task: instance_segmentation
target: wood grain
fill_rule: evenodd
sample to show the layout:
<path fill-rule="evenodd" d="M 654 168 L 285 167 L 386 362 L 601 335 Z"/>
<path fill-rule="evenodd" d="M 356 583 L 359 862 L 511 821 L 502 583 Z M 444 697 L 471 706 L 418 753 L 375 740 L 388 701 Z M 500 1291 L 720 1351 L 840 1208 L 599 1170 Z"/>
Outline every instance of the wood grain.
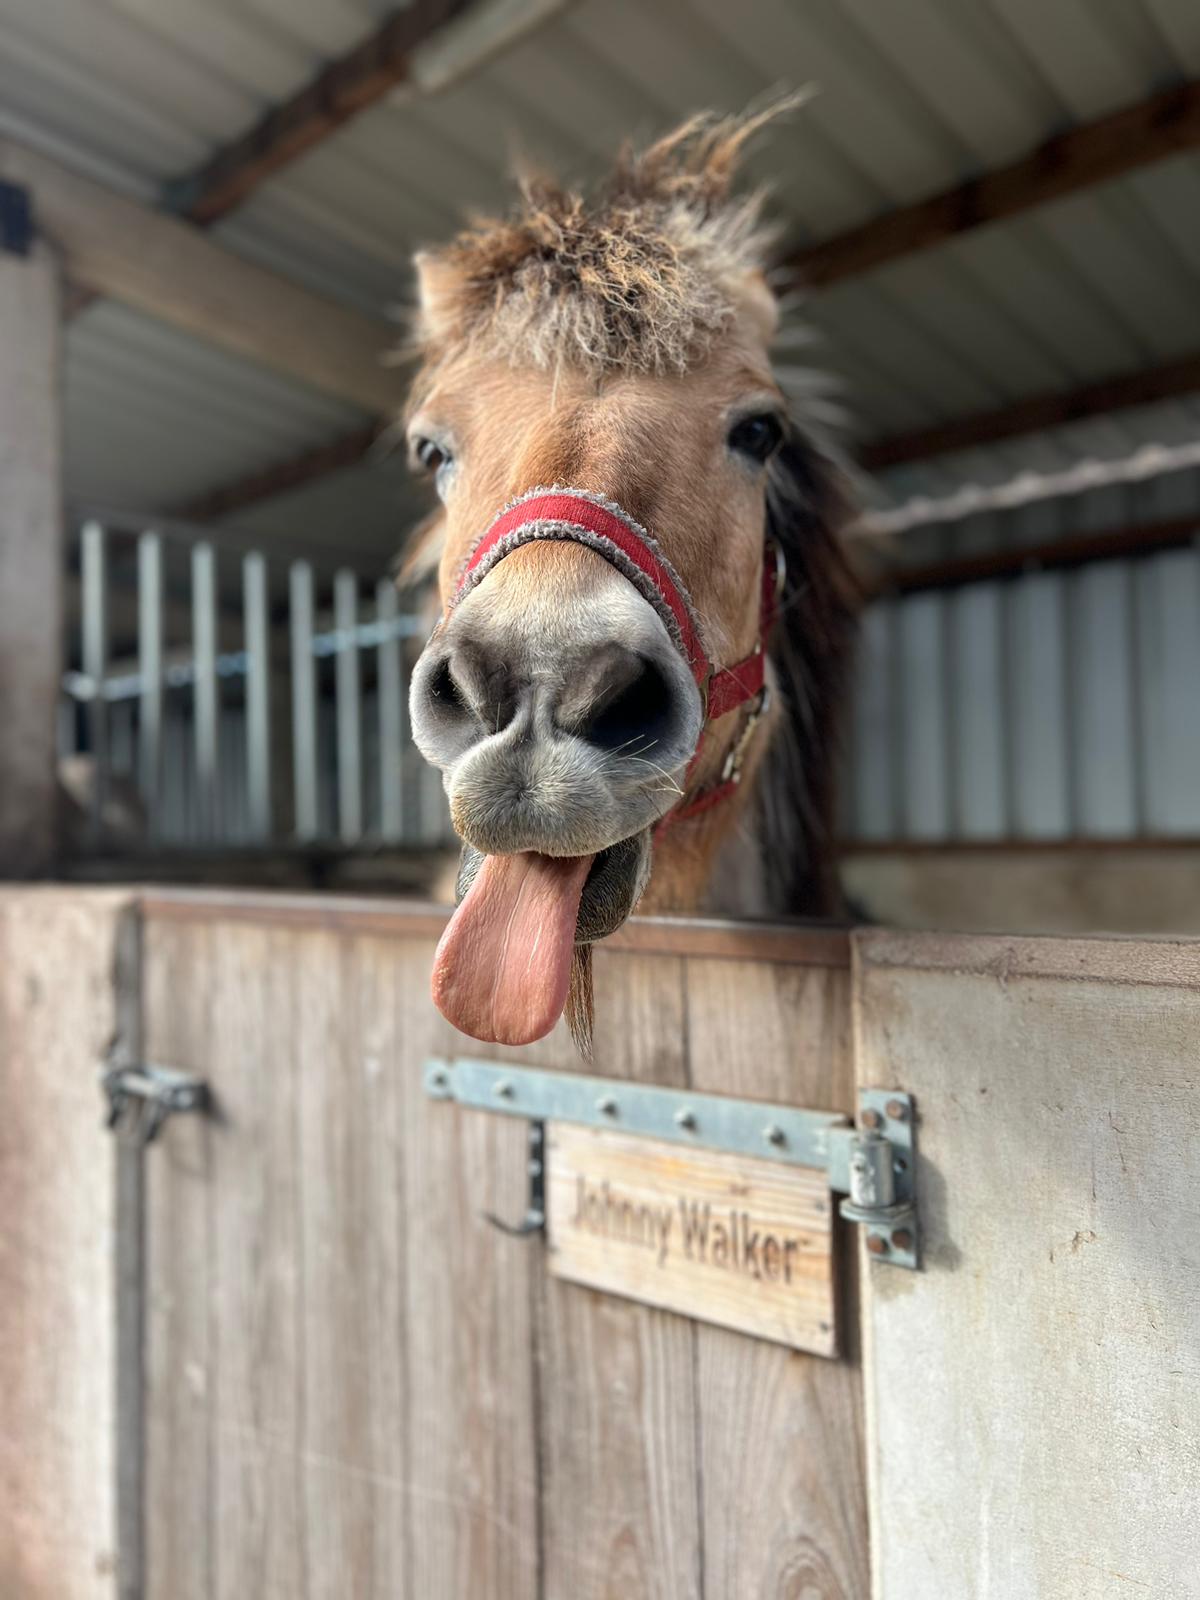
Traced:
<path fill-rule="evenodd" d="M 853 1595 L 844 1549 L 858 1502 L 844 1503 L 843 1461 L 857 1462 L 856 1414 L 841 1401 L 846 1368 L 831 1366 L 834 1389 L 789 1357 L 763 1365 L 748 1339 L 696 1327 L 689 1319 L 547 1277 L 539 1243 L 502 1236 L 483 1215 L 520 1216 L 528 1187 L 526 1124 L 429 1099 L 420 1078 L 425 1058 L 460 1053 L 464 1042 L 431 1007 L 427 981 L 439 912 L 379 903 L 158 893 L 145 899 L 150 1034 L 166 1063 L 205 1071 L 219 1100 L 203 1161 L 187 1170 L 185 1141 L 201 1135 L 178 1119 L 153 1151 L 152 1237 L 178 1239 L 176 1259 L 152 1252 L 151 1594 L 432 1597 L 701 1600 L 722 1593 L 779 1593 L 788 1573 L 817 1571 L 828 1595 Z M 711 1089 L 839 1106 L 846 972 L 836 964 L 719 960 L 605 947 L 596 958 L 597 1073 L 685 1086 L 689 1038 Z M 530 1051 L 492 1055 L 567 1070 L 583 1065 L 562 1030 Z M 745 1544 L 754 1496 L 763 1502 L 773 1531 Z M 742 1408 L 772 1405 L 756 1422 L 770 1443 L 746 1433 Z"/>
<path fill-rule="evenodd" d="M 394 938 L 440 937 L 452 913 L 449 907 L 419 900 L 258 890 L 156 887 L 141 889 L 141 904 L 156 919 L 235 922 L 329 929 Z M 596 949 L 599 958 L 614 950 L 664 955 L 702 955 L 846 969 L 850 960 L 850 936 L 848 928 L 816 924 L 755 922 L 662 916 L 633 918 Z"/>
<path fill-rule="evenodd" d="M 697 1389 L 705 1596 L 755 1596 L 757 1600 L 790 1600 L 798 1594 L 828 1600 L 863 1600 L 869 1590 L 860 1380 L 853 1340 L 846 1357 L 835 1364 L 708 1327 L 698 1327 L 697 1336 Z M 848 984 L 843 973 L 738 962 L 694 960 L 687 967 L 687 1022 L 693 1086 L 700 1090 L 766 1098 L 815 1109 L 853 1111 Z M 853 1298 L 842 1283 L 846 1331 L 853 1323 Z"/>
<path fill-rule="evenodd" d="M 543 1518 L 543 1591 L 548 1600 L 696 1600 L 703 1596 L 696 1451 L 695 1335 L 692 1323 L 681 1317 L 541 1276 L 538 1299 Z M 674 956 L 626 955 L 604 947 L 596 955 L 596 1071 L 601 1075 L 681 1086 L 686 1082 L 682 960 Z M 573 1056 L 569 1041 L 560 1037 L 556 1064 L 569 1070 Z"/>
<path fill-rule="evenodd" d="M 548 1269 L 557 1277 L 799 1349 L 830 1356 L 835 1348 L 829 1189 L 826 1172 L 704 1149 L 682 1150 L 678 1145 L 608 1130 L 552 1123 L 545 1128 Z"/>
<path fill-rule="evenodd" d="M 214 1331 L 211 1437 L 214 1525 L 222 1531 L 212 1550 L 215 1596 L 303 1593 L 304 1520 L 297 1467 L 302 1413 L 299 1362 L 302 1333 L 299 1189 L 296 1128 L 297 1066 L 294 1054 L 295 979 L 289 939 L 274 932 L 242 928 L 223 935 L 213 947 L 210 1077 L 220 1116 L 212 1143 L 212 1235 L 211 1320 Z"/>
<path fill-rule="evenodd" d="M 210 1600 L 214 1593 L 214 1408 L 216 1403 L 212 1318 L 213 1124 L 206 1118 L 189 1116 L 172 1119 L 146 1157 L 146 1541 L 148 1600 Z M 177 927 L 152 937 L 154 930 L 143 929 L 144 1037 L 148 1060 L 194 1074 L 214 1084 L 219 1102 L 220 1080 L 211 1024 L 220 999 L 213 984 L 214 931 L 208 927 Z"/>
<path fill-rule="evenodd" d="M 428 1055 L 448 1053 L 458 1037 L 428 1000 L 429 942 L 415 941 L 388 947 L 404 1029 L 397 1068 L 402 1098 L 405 1158 L 402 1216 L 407 1238 L 405 1368 L 410 1438 L 411 1593 L 415 1596 L 469 1595 L 480 1600 L 526 1600 L 539 1591 L 539 1466 L 532 1309 L 537 1246 L 502 1235 L 487 1223 L 485 1212 L 519 1218 L 527 1191 L 527 1128 L 519 1120 L 487 1116 L 428 1099 L 422 1084 L 421 1065 Z"/>
<path fill-rule="evenodd" d="M 1195 1230 L 1195 1131 L 1200 1112 L 1195 1040 L 1200 1036 L 1200 994 L 1178 982 L 1178 947 L 1144 942 L 1128 982 L 1112 974 L 1081 983 L 1073 975 L 1084 941 L 1044 939 L 1014 967 L 1008 939 L 965 939 L 961 962 L 917 960 L 898 943 L 896 965 L 873 934 L 857 995 L 860 1077 L 913 1091 L 920 1113 L 919 1196 L 926 1270 L 914 1276 L 871 1264 L 863 1287 L 875 1600 L 909 1600 L 912 1595 L 1004 1594 L 1006 1600 L 1104 1600 L 1121 1595 L 1184 1596 L 1200 1561 L 1195 1488 L 1200 1479 L 1200 1255 Z"/>
<path fill-rule="evenodd" d="M 0 895 L 0 1331 L 0 1594 L 22 1600 L 114 1600 L 116 1592 L 114 1357 L 114 1145 L 105 1130 L 96 1074 L 116 1027 L 113 974 L 118 926 L 129 915 L 127 897 L 106 892 L 3 889 Z"/>

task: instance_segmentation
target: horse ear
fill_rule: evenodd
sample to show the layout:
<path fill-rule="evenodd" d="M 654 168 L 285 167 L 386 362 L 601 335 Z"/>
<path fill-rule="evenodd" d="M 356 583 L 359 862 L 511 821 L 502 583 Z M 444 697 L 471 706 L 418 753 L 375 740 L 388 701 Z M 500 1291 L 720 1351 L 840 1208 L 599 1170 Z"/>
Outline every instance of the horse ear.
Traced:
<path fill-rule="evenodd" d="M 741 294 L 741 306 L 747 318 L 766 345 L 770 346 L 778 331 L 780 316 L 778 302 L 767 282 L 765 274 L 756 268 L 746 273 Z"/>
<path fill-rule="evenodd" d="M 420 328 L 423 343 L 438 343 L 451 336 L 460 322 L 464 283 L 459 269 L 443 255 L 432 251 L 420 251 L 413 257 L 418 289 Z"/>

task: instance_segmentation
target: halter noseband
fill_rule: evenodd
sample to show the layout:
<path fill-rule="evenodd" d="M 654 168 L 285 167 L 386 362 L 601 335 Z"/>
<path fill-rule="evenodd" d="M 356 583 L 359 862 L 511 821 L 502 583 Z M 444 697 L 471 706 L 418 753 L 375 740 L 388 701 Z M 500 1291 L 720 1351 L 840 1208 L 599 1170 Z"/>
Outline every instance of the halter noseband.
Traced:
<path fill-rule="evenodd" d="M 674 568 L 643 527 L 614 502 L 582 490 L 559 486 L 534 488 L 507 505 L 480 538 L 466 560 L 448 606 L 452 609 L 516 548 L 540 540 L 575 542 L 593 550 L 631 582 L 659 615 L 697 683 L 705 708 L 705 725 L 752 700 L 755 706 L 725 759 L 720 778 L 667 814 L 658 825 L 659 829 L 709 809 L 736 790 L 750 739 L 768 704 L 768 691 L 765 679 L 765 651 L 782 586 L 782 556 L 776 552 L 774 561 L 764 560 L 759 637 L 753 652 L 732 666 L 719 669 L 708 659 L 690 597 Z M 703 730 L 688 773 L 695 769 L 704 735 Z"/>

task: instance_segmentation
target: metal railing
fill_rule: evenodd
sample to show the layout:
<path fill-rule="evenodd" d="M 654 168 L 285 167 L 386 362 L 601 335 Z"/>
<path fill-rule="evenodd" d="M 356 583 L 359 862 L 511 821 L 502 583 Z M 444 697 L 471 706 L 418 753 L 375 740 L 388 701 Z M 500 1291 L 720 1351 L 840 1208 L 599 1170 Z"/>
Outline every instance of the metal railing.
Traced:
<path fill-rule="evenodd" d="M 429 620 L 405 609 L 390 578 L 371 582 L 343 567 L 324 583 L 311 562 L 218 545 L 205 531 L 107 514 L 89 518 L 77 529 L 78 603 L 60 722 L 60 756 L 75 760 L 79 803 L 88 815 L 88 843 L 97 848 L 265 848 L 436 846 L 452 837 L 440 782 L 411 745 L 407 727 L 408 672 Z"/>

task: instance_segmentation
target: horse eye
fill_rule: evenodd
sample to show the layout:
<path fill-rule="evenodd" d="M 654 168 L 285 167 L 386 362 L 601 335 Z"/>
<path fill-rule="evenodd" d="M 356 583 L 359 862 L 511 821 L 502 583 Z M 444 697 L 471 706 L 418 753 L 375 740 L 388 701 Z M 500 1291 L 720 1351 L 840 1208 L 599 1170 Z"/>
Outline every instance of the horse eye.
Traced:
<path fill-rule="evenodd" d="M 782 440 L 783 430 L 779 417 L 773 413 L 763 413 L 742 418 L 732 426 L 728 436 L 729 448 L 759 463 L 765 463 L 775 451 Z"/>
<path fill-rule="evenodd" d="M 413 445 L 414 454 L 421 467 L 435 473 L 450 462 L 450 454 L 443 446 L 428 438 L 417 438 Z"/>

